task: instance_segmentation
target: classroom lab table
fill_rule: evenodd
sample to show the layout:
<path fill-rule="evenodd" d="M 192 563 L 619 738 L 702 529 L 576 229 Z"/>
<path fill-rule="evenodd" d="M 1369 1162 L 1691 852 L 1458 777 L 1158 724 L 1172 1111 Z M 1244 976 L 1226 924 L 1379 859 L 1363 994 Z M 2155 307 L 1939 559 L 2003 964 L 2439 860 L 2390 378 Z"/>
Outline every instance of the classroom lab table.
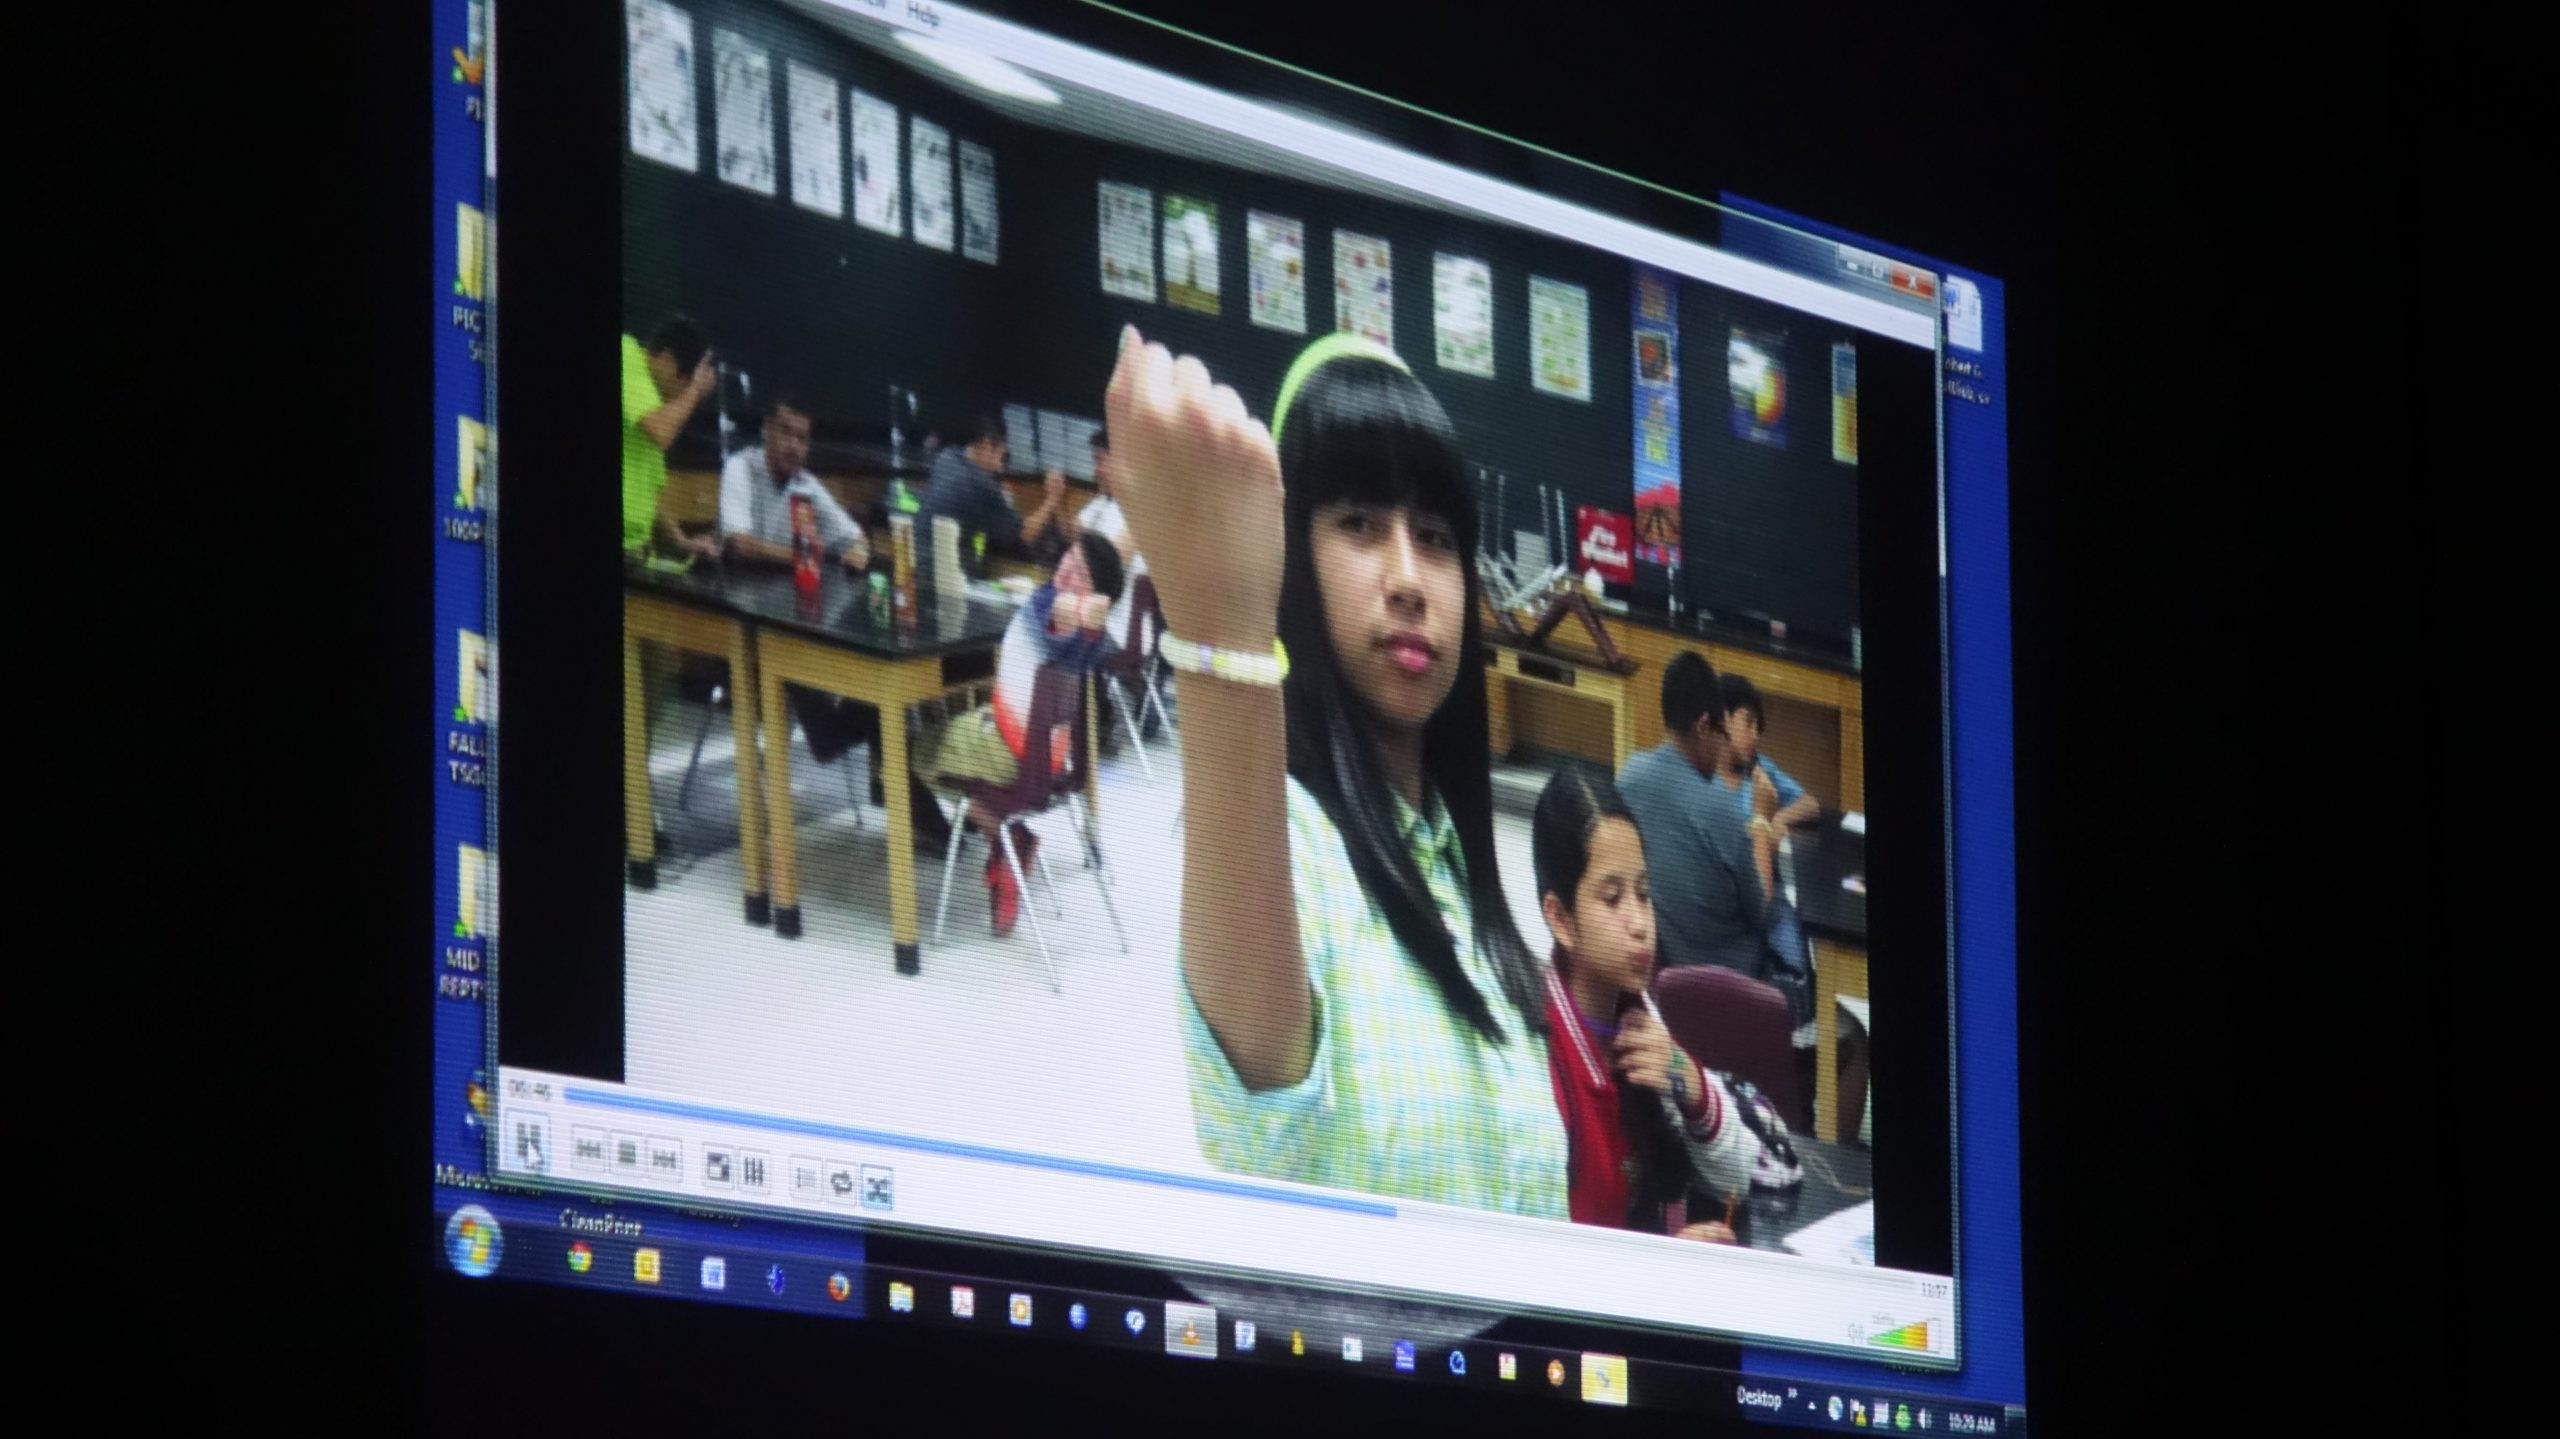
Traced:
<path fill-rule="evenodd" d="M 693 571 L 673 574 L 633 561 L 625 567 L 623 645 L 626 855 L 626 873 L 633 887 L 647 889 L 656 885 L 654 799 L 650 782 L 647 703 L 642 678 L 641 646 L 652 643 L 673 651 L 714 656 L 728 661 L 740 792 L 738 806 L 746 920 L 762 925 L 769 917 L 756 733 L 755 661 L 751 623 L 730 604 L 716 567 L 697 565 Z"/>

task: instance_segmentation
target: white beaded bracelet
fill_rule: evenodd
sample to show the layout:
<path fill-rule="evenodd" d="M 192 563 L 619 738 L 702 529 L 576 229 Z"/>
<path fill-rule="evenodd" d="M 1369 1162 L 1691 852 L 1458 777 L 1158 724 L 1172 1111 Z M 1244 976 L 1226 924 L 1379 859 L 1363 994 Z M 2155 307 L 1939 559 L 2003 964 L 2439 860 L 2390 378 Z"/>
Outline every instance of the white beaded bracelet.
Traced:
<path fill-rule="evenodd" d="M 1285 650 L 1275 639 L 1272 653 L 1265 655 L 1184 641 L 1169 633 L 1161 636 L 1159 653 L 1169 666 L 1179 672 L 1207 675 L 1235 682 L 1277 687 L 1284 681 L 1289 670 Z"/>

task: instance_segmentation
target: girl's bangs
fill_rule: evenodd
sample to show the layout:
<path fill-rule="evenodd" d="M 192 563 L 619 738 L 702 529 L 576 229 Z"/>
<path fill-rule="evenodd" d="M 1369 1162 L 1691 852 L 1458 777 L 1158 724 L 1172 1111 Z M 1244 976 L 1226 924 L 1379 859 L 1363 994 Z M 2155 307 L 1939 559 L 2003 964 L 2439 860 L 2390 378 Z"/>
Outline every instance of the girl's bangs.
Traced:
<path fill-rule="evenodd" d="M 1337 501 L 1407 506 L 1439 516 L 1454 527 L 1470 557 L 1477 542 L 1477 516 L 1464 462 L 1444 414 L 1420 383 L 1383 365 L 1336 364 L 1309 383 L 1296 402 L 1284 445 L 1284 478 L 1293 500 L 1312 508 Z"/>

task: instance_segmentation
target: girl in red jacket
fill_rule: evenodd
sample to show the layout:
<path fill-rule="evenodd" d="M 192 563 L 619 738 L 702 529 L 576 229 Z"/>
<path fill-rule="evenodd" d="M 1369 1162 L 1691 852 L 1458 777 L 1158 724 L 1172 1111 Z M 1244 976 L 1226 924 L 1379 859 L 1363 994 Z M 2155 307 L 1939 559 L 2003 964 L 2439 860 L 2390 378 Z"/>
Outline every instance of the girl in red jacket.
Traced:
<path fill-rule="evenodd" d="M 1732 1204 L 1749 1185 L 1761 1146 L 1730 1091 L 1673 1043 L 1646 994 L 1655 966 L 1655 931 L 1641 838 L 1632 816 L 1609 778 L 1568 768 L 1553 777 L 1540 797 L 1533 824 L 1533 863 L 1541 909 L 1556 944 L 1546 980 L 1551 1078 L 1570 1141 L 1570 1216 L 1577 1221 L 1732 1244 Z"/>

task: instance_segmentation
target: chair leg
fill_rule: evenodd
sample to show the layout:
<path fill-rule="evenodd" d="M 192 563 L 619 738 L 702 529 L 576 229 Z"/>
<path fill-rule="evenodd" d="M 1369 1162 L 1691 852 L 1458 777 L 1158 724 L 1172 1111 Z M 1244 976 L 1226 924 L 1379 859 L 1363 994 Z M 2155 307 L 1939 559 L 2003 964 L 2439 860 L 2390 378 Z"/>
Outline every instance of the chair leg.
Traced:
<path fill-rule="evenodd" d="M 1010 838 L 1010 825 L 998 827 L 996 842 L 1017 887 L 1017 893 L 1023 895 L 1022 913 L 1030 920 L 1034 932 L 1035 942 L 1041 954 L 1053 994 L 1060 992 L 1058 973 L 1038 915 L 1036 902 L 1029 902 L 1029 890 L 1019 856 Z"/>
<path fill-rule="evenodd" d="M 1046 845 L 1034 852 L 1034 863 L 1048 889 L 1053 913 L 1061 919 L 1065 917 L 1061 892 L 1049 864 Z"/>
<path fill-rule="evenodd" d="M 1122 686 L 1116 682 L 1106 682 L 1110 691 L 1114 710 L 1119 716 L 1124 730 L 1139 759 L 1144 774 L 1152 782 L 1153 776 L 1151 760 L 1147 754 L 1139 728 L 1131 717 Z"/>
<path fill-rule="evenodd" d="M 697 773 L 705 743 L 724 691 L 715 685 L 709 701 L 703 707 L 701 722 L 692 748 L 690 761 L 680 788 L 676 809 L 681 813 L 688 810 L 690 791 Z"/>
<path fill-rule="evenodd" d="M 1090 870 L 1100 865 L 1101 855 L 1097 835 L 1089 820 L 1082 793 L 1070 792 L 1069 814 L 1084 854 L 1084 867 Z"/>
<path fill-rule="evenodd" d="M 843 770 L 851 809 L 857 831 L 865 828 L 863 792 L 856 784 L 849 754 Z"/>
<path fill-rule="evenodd" d="M 1169 708 L 1163 702 L 1161 691 L 1154 675 L 1150 673 L 1142 678 L 1148 703 L 1153 706 L 1160 725 L 1168 730 L 1175 727 Z"/>
<path fill-rule="evenodd" d="M 1096 882 L 1114 931 L 1116 941 L 1122 953 L 1128 952 L 1127 938 L 1113 899 L 1108 871 L 1097 842 L 1090 849 Z M 1085 828 L 1082 809 L 1082 795 L 1070 795 L 1071 813 L 1075 816 L 1079 833 L 1083 833 Z"/>
<path fill-rule="evenodd" d="M 962 821 L 953 823 L 937 902 L 934 935 L 937 946 L 942 941 L 953 874 L 967 829 L 964 808 Z"/>

